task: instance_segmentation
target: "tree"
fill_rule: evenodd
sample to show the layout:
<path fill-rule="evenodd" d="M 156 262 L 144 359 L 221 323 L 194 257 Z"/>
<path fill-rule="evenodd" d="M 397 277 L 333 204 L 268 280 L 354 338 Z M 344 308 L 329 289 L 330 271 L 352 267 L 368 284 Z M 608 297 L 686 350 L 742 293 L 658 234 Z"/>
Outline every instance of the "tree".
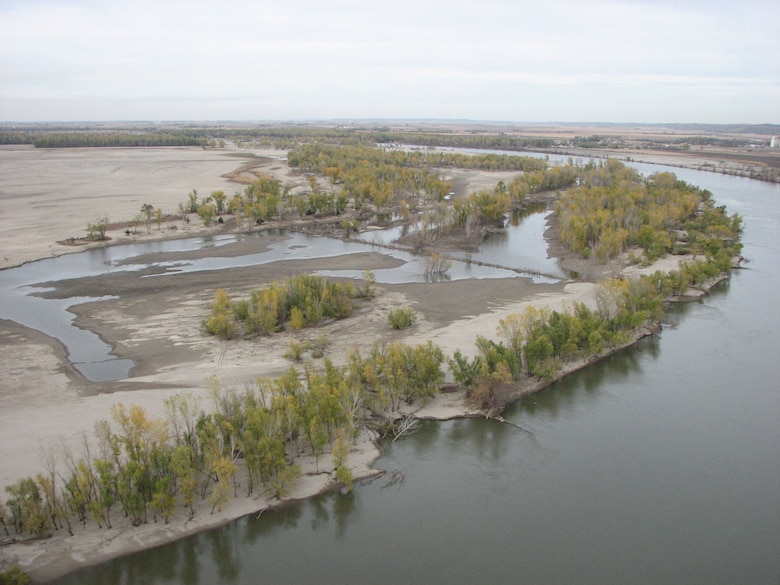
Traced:
<path fill-rule="evenodd" d="M 214 203 L 216 207 L 216 211 L 217 215 L 221 215 L 225 209 L 225 204 L 227 197 L 223 190 L 217 190 L 211 192 L 210 196 Z"/>
<path fill-rule="evenodd" d="M 115 503 L 116 485 L 116 470 L 113 462 L 108 460 L 100 459 L 94 460 L 94 468 L 97 484 L 94 504 L 89 510 L 108 528 L 112 528 L 111 515 L 110 517 L 111 510 Z"/>
<path fill-rule="evenodd" d="M 533 306 L 529 306 L 520 314 L 512 314 L 499 321 L 498 332 L 507 342 L 509 349 L 514 359 L 508 366 L 514 378 L 521 373 L 528 374 L 531 368 L 531 364 L 529 364 L 528 345 L 533 338 L 534 332 L 548 322 L 551 313 L 549 309 L 545 308 L 538 309 Z M 516 370 L 519 364 L 520 370 Z"/>
<path fill-rule="evenodd" d="M 150 229 L 151 219 L 154 212 L 154 208 L 150 203 L 146 203 L 141 206 L 141 211 L 144 215 L 146 219 L 146 223 L 147 233 L 148 235 L 150 233 Z"/>
<path fill-rule="evenodd" d="M 469 397 L 472 403 L 490 416 L 497 414 L 510 402 L 512 375 L 506 365 L 502 363 L 492 372 L 488 371 L 487 364 L 485 363 L 476 385 Z"/>
<path fill-rule="evenodd" d="M 6 516 L 7 512 L 5 506 L 0 498 L 0 524 L 2 524 L 6 536 L 10 535 L 6 521 Z"/>
<path fill-rule="evenodd" d="M 173 481 L 171 476 L 164 476 L 157 481 L 150 505 L 154 512 L 156 521 L 157 513 L 164 519 L 164 523 L 168 524 L 171 515 L 176 505 L 176 494 L 175 496 Z"/>
<path fill-rule="evenodd" d="M 164 217 L 164 215 L 161 209 L 157 207 L 154 211 L 155 221 L 157 223 L 159 232 L 161 229 L 161 225 L 163 221 Z"/>
<path fill-rule="evenodd" d="M 460 350 L 456 350 L 452 358 L 448 358 L 448 363 L 452 372 L 454 380 L 460 384 L 464 389 L 467 396 L 470 395 L 478 379 L 479 374 L 482 368 L 483 361 L 480 356 L 476 356 L 470 361 L 461 354 Z"/>
<path fill-rule="evenodd" d="M 213 203 L 210 202 L 199 205 L 197 208 L 197 212 L 206 227 L 210 226 L 213 220 L 214 216 L 216 212 L 216 207 Z"/>
<path fill-rule="evenodd" d="M 5 502 L 12 515 L 12 520 L 17 532 L 24 532 L 41 536 L 52 526 L 50 516 L 46 513 L 44 498 L 40 491 L 39 486 L 33 478 L 28 477 L 6 487 L 6 491 L 11 497 Z"/>
<path fill-rule="evenodd" d="M 286 497 L 295 486 L 301 473 L 300 467 L 297 465 L 288 465 L 279 470 L 271 482 L 273 492 L 275 496 L 280 499 Z"/>
<path fill-rule="evenodd" d="M 184 202 L 180 201 L 178 204 L 177 210 L 178 210 L 182 223 L 188 223 L 188 213 L 190 212 L 190 208 L 189 204 L 185 204 Z"/>
<path fill-rule="evenodd" d="M 362 285 L 358 291 L 359 296 L 370 299 L 374 298 L 376 295 L 376 276 L 370 269 L 365 269 L 362 275 Z"/>
<path fill-rule="evenodd" d="M 174 451 L 172 456 L 171 463 L 172 468 L 177 477 L 183 504 L 189 511 L 189 519 L 194 518 L 195 512 L 194 506 L 196 499 L 198 483 L 197 475 L 198 471 L 195 464 L 197 456 L 189 446 L 181 443 Z"/>
<path fill-rule="evenodd" d="M 237 467 L 232 459 L 228 457 L 220 457 L 214 464 L 212 468 L 216 483 L 209 501 L 212 505 L 212 515 L 215 510 L 220 511 L 229 500 L 231 483 L 230 483 L 234 475 L 237 471 Z"/>
<path fill-rule="evenodd" d="M 119 428 L 114 442 L 123 452 L 123 457 L 115 451 L 117 458 L 117 491 L 125 513 L 129 515 L 134 525 L 149 521 L 147 513 L 160 484 L 170 473 L 171 452 L 167 421 L 149 418 L 145 410 L 135 404 L 126 409 L 122 403 L 117 403 L 111 408 L 112 418 Z"/>
<path fill-rule="evenodd" d="M 335 443 L 332 452 L 336 480 L 343 485 L 347 492 L 352 492 L 354 488 L 354 481 L 352 471 L 346 465 L 347 458 L 350 450 L 349 438 L 345 429 L 339 429 Z"/>
<path fill-rule="evenodd" d="M 192 213 L 197 213 L 198 209 L 198 195 L 197 190 L 193 189 L 188 195 L 188 211 Z"/>

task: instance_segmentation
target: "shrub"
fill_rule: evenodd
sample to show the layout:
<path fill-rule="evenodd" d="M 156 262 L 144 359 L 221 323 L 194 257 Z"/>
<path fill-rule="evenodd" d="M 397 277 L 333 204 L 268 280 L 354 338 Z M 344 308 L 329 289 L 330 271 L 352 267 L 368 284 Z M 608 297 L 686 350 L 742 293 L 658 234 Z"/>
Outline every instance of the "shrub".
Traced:
<path fill-rule="evenodd" d="M 388 315 L 388 323 L 393 329 L 400 330 L 406 329 L 415 323 L 417 317 L 415 312 L 411 309 L 407 307 L 400 308 L 391 310 Z"/>
<path fill-rule="evenodd" d="M 323 357 L 325 348 L 331 343 L 324 335 L 320 335 L 314 340 L 310 344 L 312 357 L 316 359 Z"/>
<path fill-rule="evenodd" d="M 342 465 L 336 468 L 335 473 L 335 477 L 337 482 L 341 484 L 346 492 L 351 493 L 354 488 L 354 478 L 351 469 Z"/>
<path fill-rule="evenodd" d="M 91 240 L 97 240 L 102 241 L 107 239 L 105 234 L 109 224 L 108 216 L 104 216 L 96 220 L 95 223 L 88 223 L 87 228 L 87 238 Z"/>
<path fill-rule="evenodd" d="M 0 585 L 26 585 L 32 582 L 30 575 L 17 566 L 15 566 L 6 571 L 0 572 Z"/>
<path fill-rule="evenodd" d="M 372 299 L 376 294 L 376 276 L 371 270 L 365 270 L 362 276 L 363 282 L 362 286 L 358 286 L 355 291 L 355 297 L 362 298 Z"/>
<path fill-rule="evenodd" d="M 203 326 L 206 331 L 224 340 L 236 337 L 240 331 L 239 325 L 235 317 L 231 300 L 226 291 L 220 288 L 215 291 L 215 299 L 212 305 L 212 312 L 210 317 L 203 322 Z"/>
<path fill-rule="evenodd" d="M 293 361 L 301 361 L 304 352 L 310 348 L 310 344 L 308 341 L 304 342 L 299 342 L 295 340 L 291 340 L 289 346 L 288 350 L 282 356 Z"/>
<path fill-rule="evenodd" d="M 299 307 L 293 307 L 290 312 L 290 326 L 295 330 L 299 330 L 305 327 L 305 321 L 303 313 Z"/>

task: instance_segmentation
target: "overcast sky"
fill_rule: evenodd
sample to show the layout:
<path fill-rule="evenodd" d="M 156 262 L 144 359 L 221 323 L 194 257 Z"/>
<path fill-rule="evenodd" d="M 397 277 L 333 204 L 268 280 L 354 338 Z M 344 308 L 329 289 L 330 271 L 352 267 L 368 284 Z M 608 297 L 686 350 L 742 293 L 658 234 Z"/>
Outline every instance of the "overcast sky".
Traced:
<path fill-rule="evenodd" d="M 354 118 L 422 118 L 518 121 L 780 123 L 780 1 L 776 0 L 594 0 L 475 0 L 256 0 L 153 0 L 0 0 L 0 121 L 175 120 L 274 120 Z"/>

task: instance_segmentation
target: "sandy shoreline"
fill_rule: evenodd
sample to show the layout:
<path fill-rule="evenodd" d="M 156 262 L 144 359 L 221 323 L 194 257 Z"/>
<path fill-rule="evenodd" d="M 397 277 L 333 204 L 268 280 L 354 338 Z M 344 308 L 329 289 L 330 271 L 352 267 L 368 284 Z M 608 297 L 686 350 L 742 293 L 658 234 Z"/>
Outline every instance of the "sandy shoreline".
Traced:
<path fill-rule="evenodd" d="M 0 322 L 0 487 L 42 471 L 41 452 L 66 442 L 77 447 L 85 430 L 89 434 L 97 421 L 108 419 L 113 403 L 138 404 L 156 418 L 164 415 L 163 399 L 185 391 L 202 397 L 202 406 L 210 405 L 204 380 L 214 374 L 225 385 L 239 388 L 259 376 L 277 376 L 291 364 L 281 356 L 293 335 L 227 343 L 202 335 L 199 325 L 221 280 L 236 292 L 303 271 L 333 267 L 376 268 L 393 261 L 383 254 L 374 253 L 312 262 L 279 262 L 249 270 L 183 277 L 159 291 L 138 279 L 111 276 L 88 282 L 63 283 L 62 287 L 113 287 L 123 292 L 117 300 L 75 306 L 78 324 L 98 332 L 121 355 L 135 360 L 138 365 L 129 379 L 105 384 L 88 383 L 68 364 L 63 347 L 57 341 L 13 323 Z M 22 149 L 0 149 L 0 215 L 20 220 L 0 224 L 1 269 L 37 259 L 77 251 L 55 241 L 82 235 L 97 206 L 113 220 L 132 218 L 145 201 L 171 212 L 193 187 L 203 194 L 218 188 L 229 194 L 242 188 L 221 176 L 242 163 L 237 154 L 197 149 L 149 149 L 148 153 L 130 149 L 44 151 L 38 156 Z M 311 336 L 325 334 L 333 341 L 326 354 L 338 365 L 350 349 L 381 339 L 420 343 L 431 340 L 450 356 L 456 349 L 473 356 L 477 336 L 495 337 L 497 321 L 530 305 L 562 310 L 579 301 L 594 306 L 594 284 L 586 281 L 537 286 L 520 277 L 490 282 L 470 281 L 382 286 L 376 300 L 360 307 L 352 318 L 316 330 Z M 262 510 L 274 501 L 238 496 L 221 512 L 210 515 L 207 503 L 189 523 L 181 512 L 169 525 L 150 524 L 134 528 L 117 523 L 112 530 L 98 529 L 94 523 L 74 529 L 74 538 L 62 530 L 49 539 L 0 547 L 0 569 L 17 563 L 38 581 L 50 580 L 78 568 L 166 542 Z M 218 229 L 178 222 L 176 230 L 139 227 L 139 234 L 127 237 L 120 231 L 109 233 L 111 244 L 219 233 Z M 290 500 L 317 494 L 332 484 L 330 457 L 324 455 L 316 473 L 313 461 L 303 463 L 304 474 Z M 442 394 L 416 412 L 417 416 L 442 419 L 472 414 L 460 393 Z M 381 453 L 365 434 L 348 460 L 357 478 L 378 474 L 372 465 Z M 420 315 L 417 325 L 404 333 L 387 330 L 386 313 L 397 306 L 412 306 Z M 270 157 L 260 169 L 290 184 L 305 182 Z M 46 168 L 45 181 L 21 180 Z M 65 193 L 51 182 L 59 170 Z M 85 160 L 96 167 L 84 176 Z M 460 177 L 465 186 L 478 180 Z M 269 157 L 279 153 L 255 152 Z M 572 364 L 572 370 L 588 364 Z M 607 270 L 591 266 L 598 273 Z"/>

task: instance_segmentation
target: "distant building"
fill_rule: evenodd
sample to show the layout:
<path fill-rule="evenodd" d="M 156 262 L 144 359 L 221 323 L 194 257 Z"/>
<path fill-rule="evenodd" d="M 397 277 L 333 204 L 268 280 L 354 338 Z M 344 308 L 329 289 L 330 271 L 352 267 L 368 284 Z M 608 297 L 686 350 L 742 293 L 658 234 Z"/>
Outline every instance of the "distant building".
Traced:
<path fill-rule="evenodd" d="M 778 138 L 777 136 L 773 136 L 770 141 L 770 148 L 777 148 L 778 146 Z"/>

